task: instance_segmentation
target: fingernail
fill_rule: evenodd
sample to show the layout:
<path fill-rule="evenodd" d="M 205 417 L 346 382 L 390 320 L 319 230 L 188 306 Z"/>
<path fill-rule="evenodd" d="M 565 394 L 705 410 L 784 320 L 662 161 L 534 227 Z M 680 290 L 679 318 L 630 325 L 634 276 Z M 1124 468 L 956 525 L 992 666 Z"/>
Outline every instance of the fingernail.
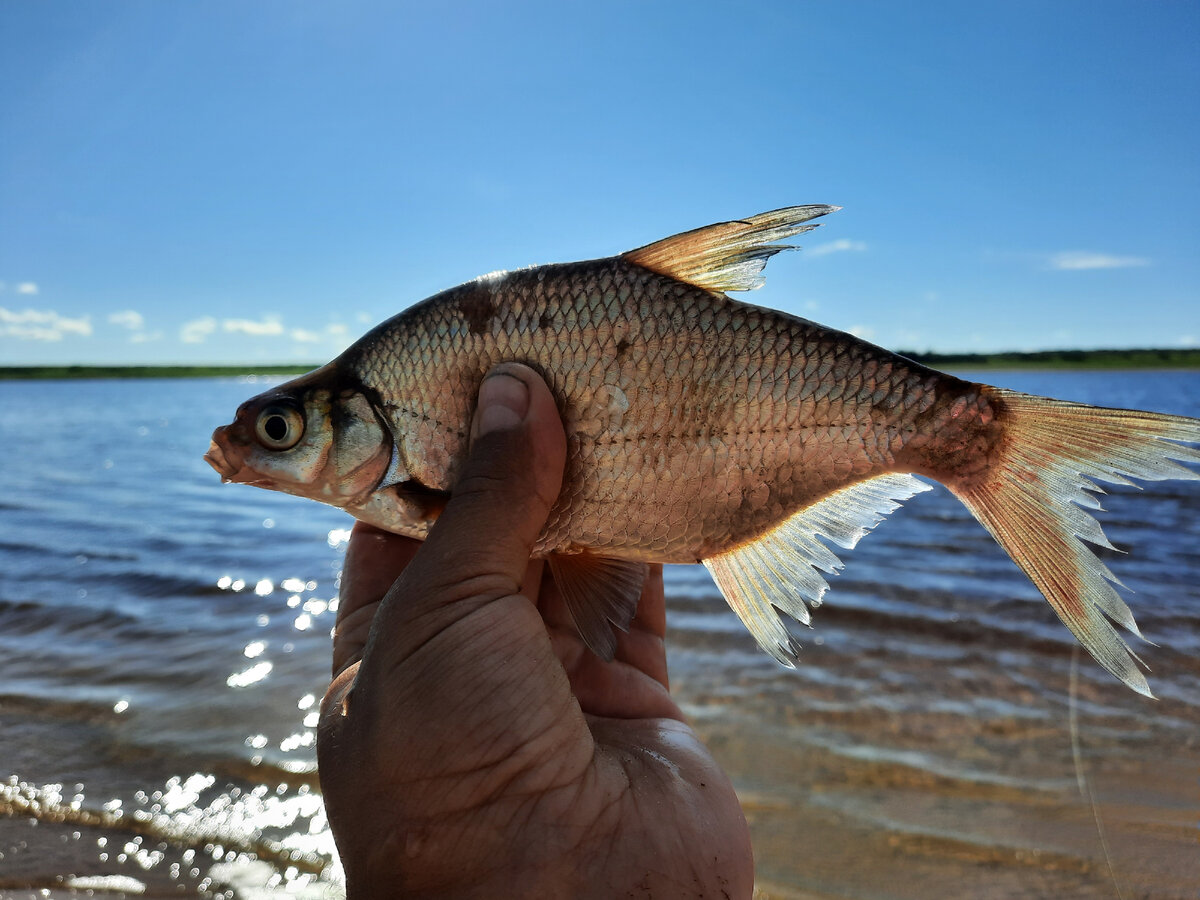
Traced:
<path fill-rule="evenodd" d="M 480 386 L 477 410 L 473 429 L 475 436 L 482 436 L 491 432 L 515 427 L 523 421 L 528 411 L 529 403 L 529 392 L 525 383 L 512 375 L 502 372 L 497 372 L 486 377 Z"/>

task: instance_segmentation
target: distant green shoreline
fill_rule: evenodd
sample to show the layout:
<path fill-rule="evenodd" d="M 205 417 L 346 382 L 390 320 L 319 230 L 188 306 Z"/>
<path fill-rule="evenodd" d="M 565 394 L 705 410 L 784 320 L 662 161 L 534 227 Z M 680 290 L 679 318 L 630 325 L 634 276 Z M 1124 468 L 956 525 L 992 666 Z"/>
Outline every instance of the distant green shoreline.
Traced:
<path fill-rule="evenodd" d="M 1132 349 L 1059 350 L 1028 352 L 1007 352 L 976 354 L 911 353 L 900 351 L 902 355 L 928 366 L 941 369 L 1061 369 L 1084 370 L 1147 369 L 1200 369 L 1200 348 L 1166 349 L 1138 348 Z"/>
<path fill-rule="evenodd" d="M 1089 370 L 1144 369 L 1200 369 L 1200 348 L 1187 349 L 1063 350 L 974 354 L 953 354 L 902 352 L 904 356 L 931 367 L 943 369 L 1038 369 Z M 180 378 L 263 375 L 295 375 L 310 371 L 320 364 L 296 365 L 124 366 L 80 365 L 60 366 L 0 366 L 0 380 Z"/>
<path fill-rule="evenodd" d="M 87 365 L 53 366 L 14 366 L 0 367 L 0 380 L 89 379 L 183 378 L 261 375 L 289 375 L 302 374 L 316 368 L 319 364 L 307 365 L 222 365 L 200 366 L 175 365 L 117 366 Z"/>

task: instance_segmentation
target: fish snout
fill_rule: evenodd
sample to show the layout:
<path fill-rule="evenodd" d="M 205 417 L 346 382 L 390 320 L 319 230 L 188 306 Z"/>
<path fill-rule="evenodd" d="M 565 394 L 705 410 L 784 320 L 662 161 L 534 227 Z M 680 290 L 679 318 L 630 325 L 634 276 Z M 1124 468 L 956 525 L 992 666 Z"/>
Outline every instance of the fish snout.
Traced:
<path fill-rule="evenodd" d="M 241 443 L 235 439 L 231 440 L 230 429 L 237 426 L 221 426 L 214 430 L 208 451 L 204 454 L 203 458 L 221 477 L 223 482 L 235 481 L 238 473 L 243 468 L 243 455 L 237 447 Z"/>

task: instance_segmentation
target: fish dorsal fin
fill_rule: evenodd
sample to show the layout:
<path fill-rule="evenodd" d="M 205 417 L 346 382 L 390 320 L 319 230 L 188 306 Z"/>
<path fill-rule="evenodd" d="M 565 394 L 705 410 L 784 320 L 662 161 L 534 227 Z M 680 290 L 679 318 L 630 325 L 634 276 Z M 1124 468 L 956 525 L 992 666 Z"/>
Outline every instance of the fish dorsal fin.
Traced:
<path fill-rule="evenodd" d="M 798 648 L 773 607 L 784 611 L 806 625 L 811 621 L 805 601 L 815 608 L 829 586 L 820 572 L 836 573 L 843 564 L 818 536 L 851 550 L 860 538 L 908 498 L 931 487 L 909 474 L 892 473 L 866 480 L 841 489 L 808 506 L 756 540 L 704 561 L 723 595 L 763 649 L 785 665 L 792 667 Z"/>
<path fill-rule="evenodd" d="M 622 254 L 621 258 L 657 273 L 706 289 L 718 291 L 741 291 L 757 289 L 765 282 L 761 272 L 770 257 L 783 250 L 797 248 L 776 243 L 787 238 L 817 228 L 817 224 L 802 224 L 841 208 L 827 204 L 790 207 L 763 213 L 746 219 L 719 223 L 678 234 Z"/>
<path fill-rule="evenodd" d="M 590 650 L 607 662 L 614 658 L 617 640 L 613 628 L 627 631 L 636 611 L 648 569 L 647 563 L 609 558 L 586 553 L 552 554 L 549 558 L 551 573 L 581 637 Z"/>

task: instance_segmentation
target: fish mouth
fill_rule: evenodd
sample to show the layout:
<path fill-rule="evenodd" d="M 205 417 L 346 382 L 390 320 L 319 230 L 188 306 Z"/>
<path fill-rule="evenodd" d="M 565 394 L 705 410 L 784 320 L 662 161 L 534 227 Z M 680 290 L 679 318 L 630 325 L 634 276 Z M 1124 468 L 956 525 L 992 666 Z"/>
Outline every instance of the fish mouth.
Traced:
<path fill-rule="evenodd" d="M 222 426 L 215 430 L 208 449 L 203 458 L 221 477 L 223 483 L 242 483 L 271 488 L 275 484 L 270 480 L 251 470 L 247 471 L 243 458 L 236 445 L 236 441 L 228 433 L 229 428 L 237 426 Z"/>
<path fill-rule="evenodd" d="M 277 483 L 272 479 L 246 466 L 242 453 L 238 448 L 236 425 L 217 427 L 212 437 L 208 451 L 203 455 L 203 459 L 220 475 L 223 483 L 239 483 L 269 489 L 279 489 Z M 230 429 L 235 429 L 233 436 L 228 433 Z"/>
<path fill-rule="evenodd" d="M 220 441 L 222 429 L 218 429 L 211 441 L 208 451 L 204 454 L 203 459 L 221 476 L 222 482 L 228 483 L 233 480 L 238 468 L 227 457 L 224 449 Z"/>

